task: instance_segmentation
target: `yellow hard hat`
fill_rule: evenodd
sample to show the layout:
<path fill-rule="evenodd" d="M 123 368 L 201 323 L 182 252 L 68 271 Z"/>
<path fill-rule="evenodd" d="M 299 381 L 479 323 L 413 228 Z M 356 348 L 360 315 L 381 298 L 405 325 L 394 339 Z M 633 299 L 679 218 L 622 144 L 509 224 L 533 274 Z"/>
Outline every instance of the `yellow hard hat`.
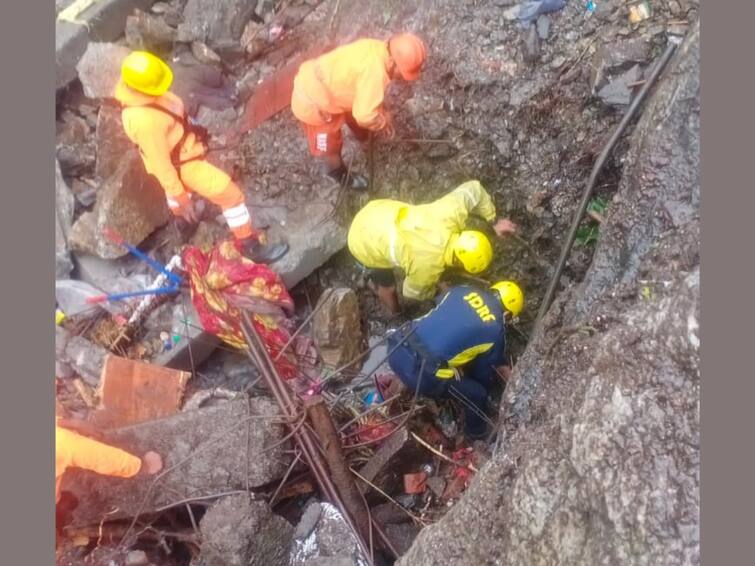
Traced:
<path fill-rule="evenodd" d="M 173 74 L 168 65 L 155 55 L 145 51 L 134 51 L 125 58 L 121 67 L 121 76 L 126 85 L 142 93 L 153 96 L 161 96 L 167 92 L 173 82 Z"/>
<path fill-rule="evenodd" d="M 505 310 L 509 311 L 514 317 L 518 316 L 522 310 L 524 305 L 524 295 L 520 287 L 515 283 L 511 281 L 500 281 L 492 286 L 491 288 L 497 291 L 500 296 L 501 301 Z"/>
<path fill-rule="evenodd" d="M 462 231 L 454 245 L 454 253 L 466 271 L 472 274 L 480 273 L 486 270 L 491 262 L 493 254 L 492 246 L 486 235 L 478 231 Z"/>

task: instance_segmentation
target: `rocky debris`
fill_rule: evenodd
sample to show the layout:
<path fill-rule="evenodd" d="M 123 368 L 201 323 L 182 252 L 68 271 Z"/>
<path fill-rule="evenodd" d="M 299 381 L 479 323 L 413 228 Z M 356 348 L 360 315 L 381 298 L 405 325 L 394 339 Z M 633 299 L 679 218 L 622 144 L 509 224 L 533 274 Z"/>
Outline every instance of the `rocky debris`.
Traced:
<path fill-rule="evenodd" d="M 83 86 L 85 95 L 89 98 L 108 98 L 113 96 L 116 85 L 120 77 L 120 72 L 122 61 L 131 51 L 128 47 L 110 43 L 91 42 L 76 66 L 79 78 Z"/>
<path fill-rule="evenodd" d="M 80 336 L 71 336 L 66 343 L 65 350 L 60 361 L 69 366 L 85 381 L 92 386 L 96 386 L 99 384 L 101 373 L 105 358 L 109 352 L 104 348 L 95 344 Z"/>
<path fill-rule="evenodd" d="M 76 200 L 82 207 L 87 208 L 91 207 L 96 202 L 96 183 L 91 179 L 83 178 L 85 179 L 74 178 L 71 183 L 71 190 Z"/>
<path fill-rule="evenodd" d="M 613 106 L 623 106 L 628 105 L 631 101 L 634 90 L 634 86 L 630 86 L 638 82 L 642 77 L 642 71 L 639 65 L 635 66 L 615 78 L 598 91 L 597 95 L 605 104 Z"/>
<path fill-rule="evenodd" d="M 273 514 L 265 502 L 251 501 L 246 493 L 223 498 L 210 508 L 200 522 L 200 529 L 202 536 L 202 545 L 199 560 L 203 566 L 287 566 L 289 550 L 291 545 L 293 528 L 285 519 Z"/>
<path fill-rule="evenodd" d="M 233 107 L 228 107 L 222 110 L 217 110 L 200 105 L 196 117 L 196 122 L 207 129 L 211 135 L 216 136 L 221 135 L 229 131 L 234 125 L 237 119 L 236 112 Z"/>
<path fill-rule="evenodd" d="M 347 564 L 351 566 L 360 566 L 366 563 L 366 559 L 360 552 L 357 540 L 340 513 L 334 506 L 328 503 L 312 502 L 307 508 L 300 524 L 295 530 L 290 559 L 290 566 L 313 566 L 317 564 Z"/>
<path fill-rule="evenodd" d="M 596 51 L 591 64 L 591 90 L 593 94 L 599 90 L 610 80 L 611 76 L 615 76 L 629 70 L 638 64 L 646 64 L 651 54 L 652 44 L 642 38 L 622 41 L 614 41 L 604 44 Z"/>
<path fill-rule="evenodd" d="M 64 111 L 61 116 L 61 120 L 56 122 L 56 155 L 62 169 L 68 177 L 90 173 L 93 169 L 95 164 L 95 149 L 89 125 L 85 119 L 69 111 Z"/>
<path fill-rule="evenodd" d="M 596 2 L 596 6 L 594 12 L 594 16 L 599 20 L 605 22 L 610 21 L 614 16 L 614 14 L 619 6 L 619 0 L 604 0 Z"/>
<path fill-rule="evenodd" d="M 115 174 L 124 157 L 135 146 L 126 135 L 123 127 L 120 109 L 114 105 L 101 105 L 97 117 L 97 123 L 95 139 L 96 157 L 95 176 L 101 180 L 106 180 Z"/>
<path fill-rule="evenodd" d="M 55 279 L 65 279 L 69 277 L 74 267 L 69 253 L 68 238 L 72 227 L 74 208 L 74 198 L 62 175 L 60 163 L 56 160 L 55 167 Z"/>
<path fill-rule="evenodd" d="M 525 62 L 533 64 L 539 60 L 540 56 L 540 42 L 539 33 L 536 25 L 534 24 L 529 26 L 523 45 L 523 58 Z"/>
<path fill-rule="evenodd" d="M 98 191 L 97 200 L 93 211 L 84 213 L 75 223 L 71 233 L 70 244 L 73 249 L 94 254 L 105 259 L 114 259 L 129 254 L 126 249 L 110 242 L 104 235 L 103 229 L 108 228 L 116 232 L 132 245 L 137 245 L 156 229 L 167 221 L 170 215 L 162 188 L 154 177 L 146 174 L 143 164 L 136 150 L 132 149 L 125 154 L 116 172 L 102 184 Z"/>
<path fill-rule="evenodd" d="M 327 261 L 334 254 L 345 246 L 347 230 L 333 217 L 332 205 L 320 203 L 312 203 L 306 207 L 298 207 L 291 212 L 285 211 L 277 222 L 272 223 L 268 232 L 270 241 L 285 238 L 290 246 L 289 253 L 272 265 L 273 269 L 280 274 L 286 286 L 290 289 Z M 253 221 L 256 212 L 252 204 Z"/>
<path fill-rule="evenodd" d="M 56 21 L 55 28 L 56 88 L 63 88 L 77 77 L 76 65 L 79 60 L 86 50 L 89 41 L 88 32 L 86 26 L 65 21 Z"/>
<path fill-rule="evenodd" d="M 142 550 L 134 550 L 128 552 L 125 559 L 124 566 L 146 566 L 150 563 L 147 554 Z"/>
<path fill-rule="evenodd" d="M 78 469 L 68 471 L 63 479 L 62 489 L 70 491 L 79 499 L 79 505 L 73 512 L 72 525 L 99 524 L 104 510 L 119 509 L 108 518 L 113 519 L 133 516 L 136 512 L 147 513 L 184 499 L 258 487 L 282 476 L 288 466 L 289 457 L 285 453 L 287 442 L 271 450 L 263 450 L 281 441 L 285 432 L 284 426 L 265 418 L 253 418 L 257 415 L 273 417 L 279 413 L 277 405 L 267 398 L 255 397 L 182 412 L 170 417 L 118 429 L 103 431 L 103 440 L 140 456 L 150 450 L 161 455 L 165 471 L 172 470 L 160 476 L 154 488 L 150 490 L 154 477 L 149 476 L 126 479 L 109 477 Z"/>
<path fill-rule="evenodd" d="M 582 283 L 559 296 L 517 366 L 502 403 L 503 433 L 493 457 L 480 471 L 467 494 L 440 521 L 424 529 L 399 564 L 479 564 L 494 556 L 502 563 L 621 564 L 699 564 L 699 392 L 700 386 L 699 341 L 700 292 L 699 281 L 699 23 L 694 26 L 657 87 L 634 131 L 616 200 L 604 224 L 592 263 Z M 469 537 L 469 532 L 498 535 Z"/>
<path fill-rule="evenodd" d="M 401 460 L 412 460 L 406 456 L 410 449 L 409 434 L 406 429 L 402 429 L 392 435 L 381 445 L 370 459 L 359 471 L 361 476 L 381 489 L 391 489 L 390 483 L 397 484 L 399 475 L 396 466 L 390 466 Z M 363 494 L 371 488 L 365 483 L 361 481 L 358 485 Z M 383 478 L 384 472 L 394 477 L 388 479 Z"/>
<path fill-rule="evenodd" d="M 155 16 L 140 10 L 135 10 L 133 14 L 127 17 L 125 28 L 125 34 L 126 42 L 131 49 L 140 50 L 145 50 L 160 54 L 168 53 L 176 40 L 177 30 L 166 23 L 165 18 Z"/>
<path fill-rule="evenodd" d="M 313 319 L 313 336 L 324 363 L 329 367 L 337 368 L 353 360 L 361 352 L 363 340 L 361 329 L 359 302 L 356 294 L 351 288 L 331 288 L 324 291 L 315 307 L 316 313 Z"/>
<path fill-rule="evenodd" d="M 178 39 L 183 42 L 200 41 L 205 42 L 212 48 L 233 42 L 238 43 L 245 27 L 257 5 L 257 0 L 188 0 L 184 9 L 184 22 L 178 26 L 179 34 Z"/>
<path fill-rule="evenodd" d="M 418 535 L 421 529 L 412 523 L 404 523 L 402 524 L 390 524 L 386 525 L 385 530 L 386 535 L 396 549 L 400 556 L 407 552 Z"/>
<path fill-rule="evenodd" d="M 65 356 L 66 348 L 70 339 L 70 334 L 62 327 L 56 325 L 55 332 L 55 377 L 62 379 L 69 379 L 75 375 L 75 371 L 67 361 Z"/>
<path fill-rule="evenodd" d="M 547 15 L 543 14 L 538 17 L 536 21 L 537 34 L 540 39 L 544 41 L 548 39 L 550 32 L 550 19 Z"/>
<path fill-rule="evenodd" d="M 200 61 L 189 49 L 179 49 L 170 63 L 174 73 L 174 82 L 171 90 L 184 101 L 186 112 L 193 116 L 198 114 L 200 105 L 216 111 L 223 111 L 233 108 L 237 98 L 235 88 L 232 82 L 215 66 L 215 62 Z M 235 120 L 235 116 L 226 119 Z"/>

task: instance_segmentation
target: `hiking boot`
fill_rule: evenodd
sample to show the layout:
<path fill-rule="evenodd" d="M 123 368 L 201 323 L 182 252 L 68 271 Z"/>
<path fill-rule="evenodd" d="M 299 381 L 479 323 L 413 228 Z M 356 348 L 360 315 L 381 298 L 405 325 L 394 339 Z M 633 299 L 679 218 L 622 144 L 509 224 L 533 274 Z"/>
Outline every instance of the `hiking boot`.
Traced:
<path fill-rule="evenodd" d="M 266 245 L 261 244 L 256 238 L 250 239 L 242 243 L 243 249 L 243 254 L 256 263 L 267 264 L 273 263 L 284 256 L 288 252 L 289 248 L 288 243 L 278 243 Z"/>

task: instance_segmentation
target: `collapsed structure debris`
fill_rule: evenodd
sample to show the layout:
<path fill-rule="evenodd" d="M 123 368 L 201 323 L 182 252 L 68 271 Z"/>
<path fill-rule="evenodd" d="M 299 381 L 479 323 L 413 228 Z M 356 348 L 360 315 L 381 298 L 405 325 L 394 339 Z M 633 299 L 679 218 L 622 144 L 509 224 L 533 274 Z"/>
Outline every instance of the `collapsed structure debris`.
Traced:
<path fill-rule="evenodd" d="M 506 327 L 513 362 L 524 352 L 544 288 L 553 273 L 559 244 L 601 141 L 657 64 L 668 14 L 694 21 L 696 1 L 683 14 L 663 1 L 639 21 L 630 21 L 626 8 L 603 1 L 586 17 L 581 3 L 488 1 L 479 3 L 415 0 L 399 5 L 361 1 L 137 0 L 78 0 L 59 11 L 56 23 L 56 274 L 60 317 L 56 319 L 56 393 L 67 413 L 95 425 L 102 440 L 134 453 L 158 452 L 165 467 L 153 477 L 122 479 L 69 469 L 62 490 L 77 503 L 68 519 L 61 551 L 82 563 L 148 564 L 171 560 L 178 564 L 389 564 L 408 552 L 415 538 L 433 540 L 424 528 L 441 520 L 477 481 L 490 482 L 489 449 L 485 442 L 469 444 L 460 433 L 465 397 L 435 402 L 400 387 L 387 361 L 395 351 L 388 331 L 428 312 L 427 305 L 408 305 L 399 318 L 388 319 L 365 287 L 364 273 L 342 253 L 353 214 L 370 199 L 387 197 L 415 204 L 431 202 L 468 179 L 481 179 L 498 211 L 515 219 L 523 235 L 494 246 L 491 273 L 524 283 L 529 301 L 522 320 Z M 209 159 L 237 182 L 250 206 L 255 230 L 264 229 L 270 242 L 288 242 L 289 253 L 269 265 L 253 264 L 234 251 L 220 206 L 197 207 L 198 227 L 182 232 L 170 221 L 164 193 L 124 132 L 121 110 L 111 99 L 123 58 L 134 49 L 154 52 L 169 64 L 189 118 L 209 130 Z M 302 63 L 362 36 L 379 37 L 410 28 L 428 43 L 428 62 L 411 91 L 398 83 L 385 91 L 385 106 L 395 111 L 396 139 L 376 135 L 361 149 L 350 135 L 344 136 L 342 165 L 369 177 L 370 197 L 347 192 L 351 178 L 328 181 L 307 158 L 307 144 L 290 110 L 294 79 Z M 144 292 L 157 285 L 153 271 L 107 235 L 112 230 L 160 266 L 172 265 L 183 281 L 168 294 L 96 302 L 95 297 Z M 558 284 L 578 282 L 591 264 L 591 247 L 576 248 Z M 622 140 L 603 173 L 605 197 L 619 181 L 626 142 Z M 494 402 L 512 386 L 537 388 L 536 380 L 515 376 L 494 388 Z M 506 438 L 508 422 L 486 417 L 499 438 Z M 489 287 L 483 273 L 463 282 Z"/>

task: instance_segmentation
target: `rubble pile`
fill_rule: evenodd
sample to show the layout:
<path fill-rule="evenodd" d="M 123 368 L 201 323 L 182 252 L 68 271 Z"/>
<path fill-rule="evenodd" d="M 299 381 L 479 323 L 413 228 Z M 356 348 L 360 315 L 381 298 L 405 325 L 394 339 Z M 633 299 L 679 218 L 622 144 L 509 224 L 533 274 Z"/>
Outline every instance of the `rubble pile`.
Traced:
<path fill-rule="evenodd" d="M 336 1 L 332 0 L 105 0 L 97 2 L 56 0 L 56 158 L 55 163 L 56 413 L 98 439 L 144 459 L 159 454 L 160 468 L 130 477 L 107 476 L 71 467 L 62 480 L 58 564 L 355 565 L 403 563 L 484 563 L 493 555 L 515 563 L 558 561 L 550 552 L 557 547 L 573 563 L 616 561 L 634 564 L 632 532 L 660 564 L 671 555 L 695 561 L 695 477 L 683 463 L 695 458 L 677 449 L 663 470 L 677 469 L 689 499 L 680 507 L 658 503 L 647 514 L 684 512 L 682 544 L 672 539 L 666 524 L 637 526 L 620 510 L 614 478 L 590 452 L 621 460 L 608 439 L 631 426 L 634 412 L 658 424 L 658 414 L 631 399 L 661 389 L 670 394 L 696 364 L 696 350 L 664 338 L 679 333 L 699 307 L 695 261 L 697 199 L 678 187 L 699 183 L 678 147 L 654 139 L 658 152 L 644 152 L 639 136 L 652 137 L 648 117 L 624 137 L 610 156 L 596 193 L 604 207 L 585 222 L 601 239 L 579 238 L 560 281 L 568 291 L 551 309 L 546 330 L 534 328 L 534 319 L 595 157 L 649 76 L 669 36 L 696 30 L 698 1 L 598 2 L 487 0 Z M 481 282 L 508 279 L 522 282 L 528 297 L 524 315 L 507 327 L 508 347 L 518 368 L 513 381 L 496 383 L 491 398 L 504 412 L 490 411 L 491 435 L 471 444 L 461 432 L 463 401 L 429 401 L 402 387 L 387 364 L 389 330 L 427 312 L 426 305 L 411 305 L 395 319 L 385 315 L 345 246 L 350 218 L 371 198 L 395 198 L 414 203 L 428 203 L 468 179 L 479 179 L 493 197 L 498 212 L 517 221 L 521 235 L 496 244 L 494 264 Z M 221 208 L 201 200 L 198 223 L 188 233 L 174 221 L 159 181 L 146 172 L 137 147 L 126 137 L 113 93 L 123 58 L 134 49 L 151 51 L 168 62 L 190 118 L 209 132 L 210 158 L 242 187 L 255 227 L 291 246 L 285 257 L 256 271 L 234 255 Z M 419 82 L 392 85 L 385 98 L 396 128 L 395 137 L 376 135 L 370 147 L 345 133 L 344 162 L 370 177 L 369 192 L 348 191 L 325 176 L 307 154 L 307 142 L 290 110 L 290 85 L 300 62 L 336 44 L 407 30 L 426 39 L 430 55 Z M 669 354 L 660 379 L 632 380 L 605 351 L 622 360 L 620 344 L 642 341 L 626 327 L 646 323 L 654 345 Z M 698 423 L 689 394 L 666 419 L 693 446 Z M 664 446 L 651 430 L 622 438 L 633 450 L 644 437 L 660 452 Z M 676 101 L 661 93 L 652 118 L 663 121 Z M 651 485 L 649 470 L 641 466 L 625 477 L 627 484 Z M 684 278 L 649 266 L 650 255 L 682 269 Z M 312 399 L 325 406 L 327 435 L 310 412 Z M 593 514 L 592 533 L 578 524 L 581 499 Z M 694 154 L 696 139 L 674 120 L 673 130 Z M 589 539 L 610 532 L 622 541 L 614 550 Z M 259 363 L 252 346 L 259 337 L 270 363 Z M 616 522 L 601 519 L 601 489 Z M 202 272 L 187 258 L 219 259 Z M 659 319 L 643 301 L 656 301 L 669 320 Z M 670 181 L 658 171 L 668 166 L 679 176 Z M 320 445 L 305 446 L 311 429 Z M 658 359 L 637 345 L 651 366 Z M 286 404 L 278 387 L 296 400 Z M 446 526 L 455 540 L 443 540 Z"/>

